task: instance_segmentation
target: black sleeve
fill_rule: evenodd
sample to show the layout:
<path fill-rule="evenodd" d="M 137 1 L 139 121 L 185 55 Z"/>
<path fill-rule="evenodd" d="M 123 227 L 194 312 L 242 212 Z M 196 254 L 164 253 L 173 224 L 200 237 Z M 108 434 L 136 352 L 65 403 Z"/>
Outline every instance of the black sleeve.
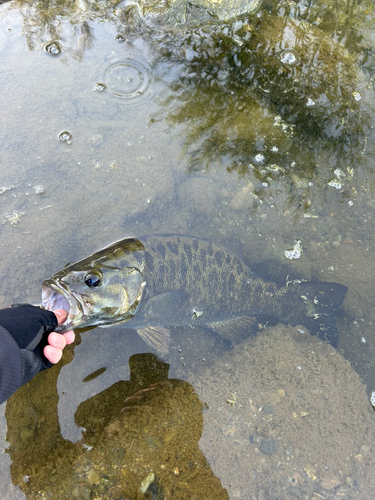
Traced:
<path fill-rule="evenodd" d="M 4 401 L 20 387 L 29 381 L 42 370 L 53 366 L 43 354 L 43 348 L 48 342 L 48 334 L 54 330 L 58 322 L 54 313 L 29 304 L 15 304 L 0 310 L 0 404 Z"/>
<path fill-rule="evenodd" d="M 21 358 L 21 351 L 18 345 L 14 339 L 4 327 L 0 326 L 0 405 L 8 398 L 22 385 L 23 377 L 23 372 Z"/>

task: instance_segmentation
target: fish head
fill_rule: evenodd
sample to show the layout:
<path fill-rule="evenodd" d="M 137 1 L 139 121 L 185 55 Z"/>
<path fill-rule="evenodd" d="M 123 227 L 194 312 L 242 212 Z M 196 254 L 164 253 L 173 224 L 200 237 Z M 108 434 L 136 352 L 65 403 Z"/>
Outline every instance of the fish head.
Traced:
<path fill-rule="evenodd" d="M 69 313 L 65 323 L 56 327 L 55 331 L 62 333 L 75 328 L 84 329 L 97 326 L 104 326 L 124 321 L 133 317 L 140 305 L 143 297 L 146 283 L 142 275 L 141 269 L 137 266 L 133 256 L 128 260 L 121 251 L 121 259 L 115 258 L 116 252 L 109 252 L 109 256 L 96 258 L 95 254 L 89 258 L 66 267 L 51 278 L 43 281 L 42 286 L 42 308 L 49 310 L 64 309 Z"/>

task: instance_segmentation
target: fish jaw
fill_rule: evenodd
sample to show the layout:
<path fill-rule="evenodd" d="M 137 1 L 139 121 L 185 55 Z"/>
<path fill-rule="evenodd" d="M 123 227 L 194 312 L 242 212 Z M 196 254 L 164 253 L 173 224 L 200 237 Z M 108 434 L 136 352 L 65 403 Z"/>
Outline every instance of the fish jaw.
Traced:
<path fill-rule="evenodd" d="M 56 282 L 53 280 L 45 280 L 42 284 L 42 307 L 47 310 L 53 311 L 57 309 L 64 309 L 68 314 L 67 319 L 60 325 L 55 328 L 55 331 L 59 333 L 65 333 L 65 332 L 75 328 L 89 317 L 93 307 L 92 303 L 88 300 L 83 300 L 84 298 L 79 295 L 65 289 L 61 284 Z"/>

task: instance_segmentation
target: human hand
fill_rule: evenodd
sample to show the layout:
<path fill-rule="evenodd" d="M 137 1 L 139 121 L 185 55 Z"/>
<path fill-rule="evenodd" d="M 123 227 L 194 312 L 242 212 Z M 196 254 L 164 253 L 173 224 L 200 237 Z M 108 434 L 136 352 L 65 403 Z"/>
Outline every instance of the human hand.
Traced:
<path fill-rule="evenodd" d="M 44 356 L 52 363 L 55 364 L 59 362 L 62 356 L 63 349 L 68 345 L 74 342 L 75 338 L 75 335 L 73 331 L 69 331 L 62 334 L 56 332 L 52 332 L 49 334 L 47 340 L 49 344 L 44 347 L 43 352 Z M 60 309 L 52 311 L 55 315 L 59 325 L 63 323 L 66 319 L 68 314 L 64 309 Z"/>
<path fill-rule="evenodd" d="M 67 314 L 65 310 L 59 309 L 55 312 L 45 310 L 37 306 L 29 304 L 14 304 L 0 310 L 0 325 L 6 329 L 19 346 L 21 353 L 22 367 L 24 378 L 23 384 L 30 380 L 40 371 L 49 368 L 58 362 L 62 356 L 62 351 L 66 345 L 74 342 L 74 334 L 71 330 L 63 334 L 55 332 L 56 327 L 66 320 Z"/>
<path fill-rule="evenodd" d="M 63 310 L 49 311 L 30 304 L 14 304 L 0 310 L 0 337 L 3 343 L 1 346 L 5 351 L 0 350 L 0 357 L 2 361 L 0 368 L 0 404 L 6 400 L 17 388 L 27 383 L 41 371 L 50 368 L 61 359 L 63 348 L 74 341 L 75 336 L 73 330 L 62 334 L 55 332 L 56 327 L 66 320 L 67 312 Z"/>

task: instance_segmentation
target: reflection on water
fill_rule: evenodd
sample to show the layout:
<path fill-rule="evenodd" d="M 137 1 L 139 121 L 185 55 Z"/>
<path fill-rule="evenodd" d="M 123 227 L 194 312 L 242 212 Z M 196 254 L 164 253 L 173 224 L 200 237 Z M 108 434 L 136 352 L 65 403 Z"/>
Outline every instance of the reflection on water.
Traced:
<path fill-rule="evenodd" d="M 9 452 L 12 460 L 11 472 L 14 484 L 18 484 L 28 499 L 47 498 L 117 499 L 124 498 L 148 498 L 159 499 L 176 497 L 182 499 L 209 497 L 227 500 L 228 495 L 212 472 L 198 445 L 203 428 L 203 406 L 189 383 L 168 378 L 169 365 L 160 361 L 152 353 L 131 356 L 130 361 L 130 381 L 119 381 L 104 391 L 80 404 L 75 415 L 76 424 L 85 429 L 81 440 L 74 444 L 61 437 L 57 415 L 57 400 L 56 381 L 60 370 L 59 366 L 49 371 L 43 381 L 38 377 L 21 389 L 7 402 L 7 412 Z M 140 491 L 143 482 L 144 492 Z"/>
<path fill-rule="evenodd" d="M 340 190 L 341 198 L 355 196 L 357 188 L 352 182 L 359 166 L 366 167 L 373 154 L 372 137 L 374 106 L 372 78 L 375 68 L 371 54 L 369 26 L 374 15 L 369 5 L 356 6 L 354 1 L 335 19 L 339 1 L 327 6 L 319 2 L 293 4 L 266 2 L 260 10 L 258 2 L 242 2 L 243 10 L 250 16 L 241 18 L 235 22 L 217 23 L 228 18 L 210 14 L 208 19 L 197 17 L 193 28 L 187 21 L 176 25 L 177 9 L 210 12 L 210 2 L 157 4 L 146 2 L 139 9 L 136 4 L 97 2 L 90 4 L 83 2 L 54 5 L 16 3 L 24 18 L 23 29 L 30 48 L 35 49 L 49 37 L 43 48 L 52 54 L 70 56 L 81 61 L 85 51 L 93 47 L 94 33 L 89 23 L 94 21 L 111 23 L 119 32 L 115 40 L 124 43 L 125 53 L 109 58 L 95 89 L 126 100 L 142 96 L 155 80 L 162 88 L 154 101 L 160 103 L 150 122 L 165 121 L 182 136 L 189 172 L 207 170 L 221 161 L 229 172 L 236 171 L 251 182 L 249 196 L 255 199 L 254 210 L 261 202 L 276 204 L 280 190 L 288 194 L 286 206 L 300 207 L 309 218 L 315 213 L 314 199 L 320 197 L 322 189 L 330 186 Z M 235 17 L 239 13 L 228 4 L 212 2 L 212 6 L 223 8 Z M 110 110 L 97 109 L 104 116 Z M 64 37 L 70 42 L 64 49 Z M 151 18 L 157 27 L 148 24 Z"/>
<path fill-rule="evenodd" d="M 103 351 L 113 356 L 105 335 L 95 334 L 104 343 L 96 350 L 88 331 L 83 338 L 85 353 L 77 363 L 68 350 L 63 364 L 43 373 L 13 396 L 6 406 L 12 480 L 20 489 L 11 489 L 5 454 L 1 462 L 3 497 L 96 499 L 153 498 L 290 498 L 367 500 L 373 498 L 374 465 L 373 418 L 368 403 L 375 377 L 373 254 L 375 228 L 374 209 L 374 6 L 372 0 L 240 1 L 241 17 L 229 3 L 204 0 L 139 3 L 123 1 L 28 2 L 18 0 L 2 5 L 0 13 L 1 88 L 2 114 L 0 212 L 2 244 L 0 303 L 40 300 L 40 282 L 70 262 L 126 236 L 170 232 L 242 241 L 245 260 L 271 280 L 284 282 L 298 278 L 313 281 L 333 281 L 350 287 L 339 320 L 339 351 L 333 356 L 326 346 L 285 327 L 264 332 L 234 349 L 205 330 L 187 328 L 174 331 L 168 367 L 149 354 L 131 358 L 131 377 L 124 375 L 135 340 L 130 336 L 120 337 L 116 363 L 103 362 Z M 77 444 L 66 437 L 70 412 L 85 431 Z M 64 392 L 76 391 L 75 409 L 64 407 Z M 366 383 L 367 399 L 363 387 L 344 356 Z M 83 385 L 82 379 L 92 374 L 92 381 Z M 96 395 L 87 397 L 93 382 Z M 154 390 L 139 393 L 156 383 Z"/>
<path fill-rule="evenodd" d="M 234 170 L 254 183 L 253 195 L 257 200 L 274 203 L 281 185 L 287 191 L 297 186 L 301 191 L 291 190 L 289 201 L 294 205 L 299 204 L 307 212 L 323 185 L 342 187 L 336 177 L 350 181 L 359 164 L 366 165 L 364 154 L 369 152 L 373 125 L 374 105 L 374 93 L 354 59 L 341 45 L 311 25 L 297 20 L 275 16 L 264 12 L 255 19 L 212 30 L 215 36 L 203 31 L 194 33 L 186 42 L 191 56 L 170 86 L 171 92 L 162 102 L 167 114 L 162 116 L 172 125 L 181 124 L 185 135 L 184 147 L 189 159 L 189 171 L 200 171 L 223 161 L 230 172 Z"/>

